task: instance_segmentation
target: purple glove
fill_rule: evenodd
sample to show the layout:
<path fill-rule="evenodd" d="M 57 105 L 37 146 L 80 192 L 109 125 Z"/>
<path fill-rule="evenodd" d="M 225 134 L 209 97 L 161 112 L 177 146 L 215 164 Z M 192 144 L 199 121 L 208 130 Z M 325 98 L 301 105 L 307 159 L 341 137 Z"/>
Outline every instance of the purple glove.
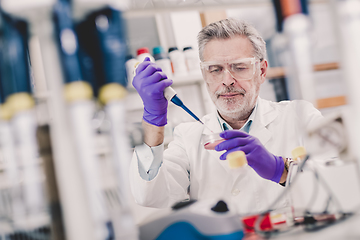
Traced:
<path fill-rule="evenodd" d="M 247 160 L 249 165 L 263 178 L 279 183 L 284 169 L 284 164 L 283 160 L 281 156 L 276 156 L 272 154 L 268 151 L 266 149 L 257 138 L 250 135 L 242 131 L 234 130 L 226 130 L 219 135 L 226 140 L 216 146 L 214 150 L 219 151 L 226 150 L 226 152 L 220 156 L 220 160 L 225 160 L 227 155 L 232 152 L 241 150 L 246 154 Z"/>
<path fill-rule="evenodd" d="M 132 83 L 134 87 L 137 91 L 142 99 L 144 106 L 144 110 L 143 119 L 147 122 L 153 125 L 159 126 L 163 126 L 167 124 L 167 112 L 168 102 L 164 95 L 164 89 L 172 84 L 172 80 L 168 79 L 166 75 L 162 72 L 161 68 L 154 63 L 150 62 L 150 60 L 147 56 L 143 62 L 139 64 L 136 70 L 136 74 L 134 78 Z"/>

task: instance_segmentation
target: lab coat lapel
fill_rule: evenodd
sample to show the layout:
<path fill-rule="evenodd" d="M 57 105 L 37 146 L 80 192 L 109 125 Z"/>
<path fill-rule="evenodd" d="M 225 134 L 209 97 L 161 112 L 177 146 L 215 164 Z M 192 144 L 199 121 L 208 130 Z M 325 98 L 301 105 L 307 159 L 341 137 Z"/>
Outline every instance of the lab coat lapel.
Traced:
<path fill-rule="evenodd" d="M 272 133 L 267 129 L 267 127 L 278 115 L 278 113 L 276 109 L 270 105 L 268 101 L 265 101 L 260 98 L 259 99 L 256 114 L 249 133 L 251 135 L 257 137 L 264 146 L 272 137 Z M 242 175 L 239 175 L 235 177 L 234 185 L 239 183 L 244 179 Z M 247 171 L 247 175 L 250 174 L 249 171 Z"/>
<path fill-rule="evenodd" d="M 269 102 L 259 98 L 257 110 L 255 118 L 250 130 L 249 134 L 258 138 L 263 145 L 265 146 L 268 141 L 272 138 L 272 133 L 267 128 L 268 125 L 275 120 L 278 115 L 278 111 L 272 106 L 269 103 Z"/>

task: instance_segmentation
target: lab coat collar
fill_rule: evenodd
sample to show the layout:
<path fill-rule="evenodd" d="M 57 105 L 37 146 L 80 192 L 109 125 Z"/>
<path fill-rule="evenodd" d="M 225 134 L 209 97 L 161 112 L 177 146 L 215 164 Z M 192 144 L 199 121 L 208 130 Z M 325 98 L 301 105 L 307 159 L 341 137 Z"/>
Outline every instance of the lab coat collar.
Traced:
<path fill-rule="evenodd" d="M 249 129 L 251 128 L 251 125 L 254 119 L 256 113 L 257 107 L 258 102 L 257 101 L 253 110 L 245 124 L 244 124 L 240 130 L 244 131 L 247 133 L 249 133 Z M 233 129 L 220 115 L 218 111 L 216 112 L 216 116 L 221 127 L 222 131 L 227 130 L 233 130 Z"/>
<path fill-rule="evenodd" d="M 256 115 L 252 126 L 250 130 L 249 134 L 258 138 L 263 145 L 267 145 L 265 144 L 272 138 L 272 134 L 267 128 L 268 125 L 275 120 L 278 115 L 278 111 L 271 105 L 269 101 L 264 100 L 259 97 L 258 100 L 258 107 Z"/>

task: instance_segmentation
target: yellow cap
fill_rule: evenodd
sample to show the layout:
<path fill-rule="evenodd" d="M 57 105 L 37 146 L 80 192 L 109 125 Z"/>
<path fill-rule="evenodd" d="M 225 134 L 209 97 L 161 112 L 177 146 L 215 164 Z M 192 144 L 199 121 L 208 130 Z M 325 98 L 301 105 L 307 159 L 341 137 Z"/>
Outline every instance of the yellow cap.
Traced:
<path fill-rule="evenodd" d="M 299 147 L 294 148 L 291 153 L 292 154 L 292 158 L 295 160 L 299 159 L 303 159 L 306 155 L 306 150 L 303 146 L 299 146 Z"/>
<path fill-rule="evenodd" d="M 0 106 L 0 119 L 5 120 L 9 120 L 11 118 L 12 114 L 11 113 L 11 109 L 7 106 L 9 105 L 5 103 L 1 105 Z"/>
<path fill-rule="evenodd" d="M 230 168 L 236 168 L 244 166 L 246 163 L 247 165 L 247 161 L 245 153 L 242 151 L 237 151 L 228 154 L 226 160 L 227 158 Z"/>
<path fill-rule="evenodd" d="M 20 111 L 29 110 L 27 109 L 32 109 L 35 105 L 34 99 L 32 97 L 29 93 L 23 93 L 16 93 L 11 95 L 6 99 L 6 103 L 9 111 L 10 117 Z"/>
<path fill-rule="evenodd" d="M 84 81 L 75 81 L 77 82 L 72 82 L 65 85 L 64 90 L 65 98 L 67 102 L 73 102 L 79 100 L 85 100 L 90 99 L 93 97 L 93 93 L 92 88 L 90 84 Z"/>
<path fill-rule="evenodd" d="M 99 94 L 99 99 L 103 104 L 107 104 L 109 101 L 116 100 L 124 99 L 127 93 L 126 88 L 121 85 L 117 83 L 110 83 L 105 85 L 100 89 Z"/>

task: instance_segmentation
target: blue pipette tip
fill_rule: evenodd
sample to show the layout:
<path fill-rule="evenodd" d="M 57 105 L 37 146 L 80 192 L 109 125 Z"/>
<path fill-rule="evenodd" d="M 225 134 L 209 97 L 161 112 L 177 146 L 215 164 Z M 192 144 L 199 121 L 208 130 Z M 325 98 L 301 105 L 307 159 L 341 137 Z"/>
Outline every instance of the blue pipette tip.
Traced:
<path fill-rule="evenodd" d="M 174 95 L 171 99 L 171 103 L 172 101 L 175 105 L 180 106 L 184 105 L 182 101 L 176 96 L 178 95 Z"/>
<path fill-rule="evenodd" d="M 171 98 L 171 102 L 172 102 L 176 105 L 182 108 L 196 120 L 199 122 L 209 130 L 211 131 L 209 132 L 214 132 L 204 124 L 196 115 L 189 110 L 177 96 L 178 95 L 174 95 L 172 99 Z"/>
<path fill-rule="evenodd" d="M 178 95 L 174 95 L 174 96 L 171 100 L 174 104 L 182 108 L 196 120 L 202 123 L 199 118 L 186 107 L 183 103 L 177 96 Z"/>

